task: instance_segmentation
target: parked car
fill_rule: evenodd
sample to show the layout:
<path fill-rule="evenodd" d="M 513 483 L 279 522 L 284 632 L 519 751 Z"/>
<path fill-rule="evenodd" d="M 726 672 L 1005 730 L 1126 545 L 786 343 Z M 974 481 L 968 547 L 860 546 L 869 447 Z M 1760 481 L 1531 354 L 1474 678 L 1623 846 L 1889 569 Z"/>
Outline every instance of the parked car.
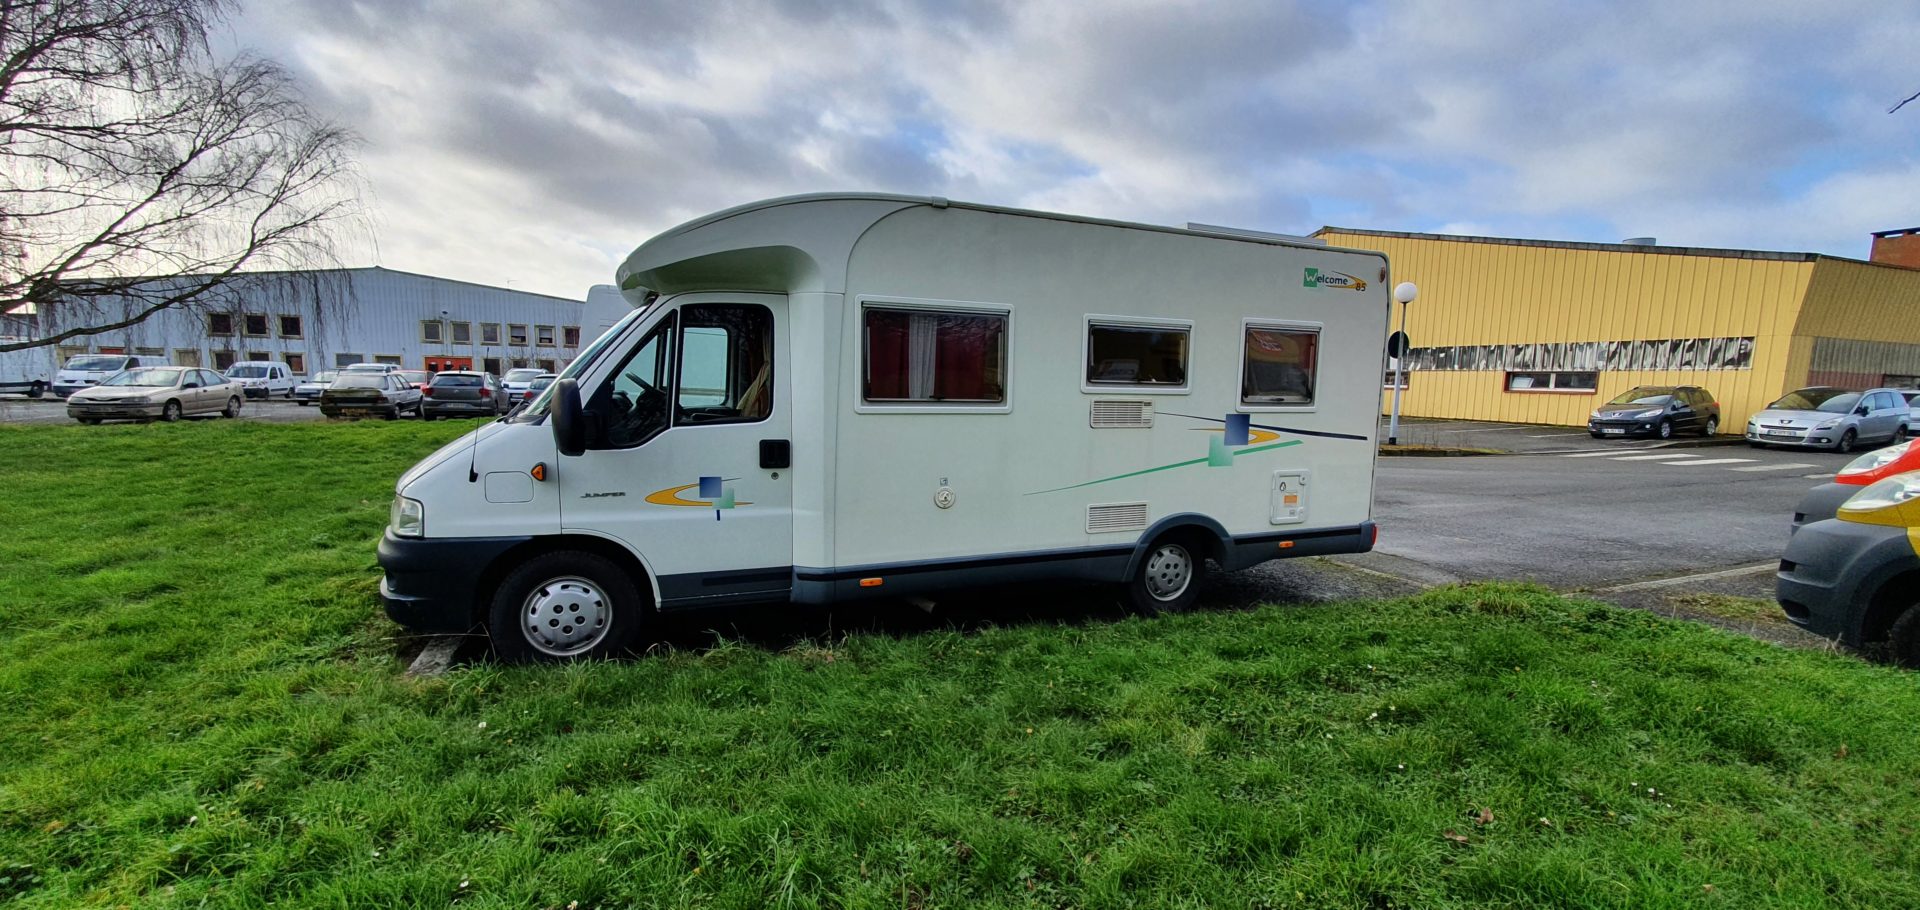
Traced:
<path fill-rule="evenodd" d="M 537 368 L 512 368 L 502 378 L 502 382 L 507 392 L 510 405 L 519 403 L 525 394 L 528 385 L 536 378 L 546 372 Z"/>
<path fill-rule="evenodd" d="M 465 416 L 495 417 L 507 411 L 507 394 L 497 379 L 489 373 L 469 371 L 444 371 L 435 375 L 423 391 L 422 418 L 430 420 L 440 417 Z"/>
<path fill-rule="evenodd" d="M 138 368 L 121 371 L 88 388 L 74 392 L 67 399 L 67 415 L 85 424 L 98 424 L 107 419 L 127 419 L 176 421 L 187 416 L 216 414 L 230 418 L 237 417 L 241 410 L 243 394 L 241 385 L 211 370 L 188 367 L 163 366 Z"/>
<path fill-rule="evenodd" d="M 107 378 L 123 370 L 141 367 L 165 366 L 169 364 L 165 357 L 154 355 L 86 354 L 72 357 L 56 372 L 51 388 L 59 396 L 64 398 L 82 389 L 98 384 Z"/>
<path fill-rule="evenodd" d="M 294 388 L 292 397 L 303 406 L 310 405 L 316 402 L 322 393 L 340 374 L 336 371 L 326 371 L 301 380 Z"/>
<path fill-rule="evenodd" d="M 1622 393 L 1590 413 L 1589 430 L 1592 437 L 1646 435 L 1666 439 L 1678 432 L 1697 432 L 1707 436 L 1717 434 L 1720 421 L 1720 406 L 1712 395 L 1703 388 L 1691 386 L 1639 386 Z"/>
<path fill-rule="evenodd" d="M 280 361 L 248 361 L 234 364 L 226 370 L 225 377 L 240 382 L 247 397 L 268 398 L 277 395 L 291 399 L 297 382 L 290 366 Z"/>
<path fill-rule="evenodd" d="M 393 373 L 399 376 L 417 389 L 424 389 L 431 380 L 433 374 L 423 370 L 397 370 Z"/>
<path fill-rule="evenodd" d="M 1791 528 L 1796 531 L 1803 525 L 1835 517 L 1841 504 L 1867 486 L 1888 476 L 1920 470 L 1920 444 L 1911 440 L 1863 454 L 1841 469 L 1832 481 L 1810 488 L 1796 507 Z"/>
<path fill-rule="evenodd" d="M 390 372 L 358 371 L 345 371 L 319 396 L 322 415 L 329 417 L 365 417 L 379 414 L 390 420 L 408 413 L 422 415 L 422 395 L 419 389 Z"/>
<path fill-rule="evenodd" d="M 1877 652 L 1905 667 L 1920 667 L 1920 551 L 1920 471 L 1889 476 L 1865 487 L 1843 503 L 1834 518 L 1810 523 L 1791 536 L 1776 578 L 1776 598 L 1789 619 L 1819 635 L 1858 648 L 1885 647 Z"/>
<path fill-rule="evenodd" d="M 1749 418 L 1744 438 L 1753 446 L 1780 445 L 1803 447 L 1828 448 L 1838 452 L 1851 452 L 1858 443 L 1904 441 L 1910 429 L 1911 413 L 1905 400 L 1894 389 L 1878 388 L 1862 392 L 1830 387 L 1811 387 L 1790 392 Z"/>
<path fill-rule="evenodd" d="M 364 372 L 387 373 L 398 371 L 403 368 L 398 364 L 367 362 L 358 362 L 342 368 L 341 372 Z"/>
<path fill-rule="evenodd" d="M 1920 433 L 1920 390 L 1912 389 L 1900 389 L 1895 391 L 1904 398 L 1908 405 L 1909 411 L 1909 421 L 1908 426 L 1910 434 Z"/>
<path fill-rule="evenodd" d="M 556 373 L 543 373 L 532 380 L 523 394 L 523 400 L 531 400 L 536 398 L 558 378 Z"/>

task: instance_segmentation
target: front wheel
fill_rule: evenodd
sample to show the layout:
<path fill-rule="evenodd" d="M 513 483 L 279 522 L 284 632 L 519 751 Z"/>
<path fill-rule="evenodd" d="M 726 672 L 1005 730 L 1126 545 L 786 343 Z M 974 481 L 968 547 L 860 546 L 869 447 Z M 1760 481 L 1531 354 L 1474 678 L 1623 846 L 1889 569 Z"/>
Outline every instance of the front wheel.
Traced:
<path fill-rule="evenodd" d="M 1157 540 L 1149 547 L 1126 586 L 1128 602 L 1136 611 L 1147 614 L 1177 613 L 1187 610 L 1197 599 L 1206 574 L 1205 557 L 1188 537 L 1168 537 Z"/>
<path fill-rule="evenodd" d="M 488 627 L 496 655 L 509 662 L 557 662 L 607 658 L 629 650 L 638 635 L 646 604 L 628 573 L 607 558 L 581 551 L 558 551 L 534 557 L 511 572 L 496 591 L 489 609 Z"/>
<path fill-rule="evenodd" d="M 1671 421 L 1666 419 L 1662 419 L 1657 426 L 1655 432 L 1658 438 L 1665 440 L 1671 438 L 1673 434 L 1673 425 Z"/>
<path fill-rule="evenodd" d="M 1895 621 L 1889 631 L 1888 644 L 1888 657 L 1895 665 L 1911 669 L 1920 668 L 1920 604 L 1915 604 L 1904 611 Z"/>
<path fill-rule="evenodd" d="M 230 419 L 239 417 L 242 406 L 241 400 L 238 396 L 230 397 L 226 407 L 221 411 L 221 417 Z"/>
<path fill-rule="evenodd" d="M 1854 429 L 1848 428 L 1841 436 L 1834 446 L 1834 451 L 1841 453 L 1849 453 L 1853 451 L 1857 440 L 1857 434 Z"/>
<path fill-rule="evenodd" d="M 182 406 L 180 402 L 176 400 L 169 400 L 164 404 L 161 419 L 167 422 L 177 422 L 182 418 L 183 414 Z"/>
<path fill-rule="evenodd" d="M 1717 417 L 1711 417 L 1704 423 L 1702 436 L 1707 437 L 1712 437 L 1718 434 L 1719 422 Z"/>

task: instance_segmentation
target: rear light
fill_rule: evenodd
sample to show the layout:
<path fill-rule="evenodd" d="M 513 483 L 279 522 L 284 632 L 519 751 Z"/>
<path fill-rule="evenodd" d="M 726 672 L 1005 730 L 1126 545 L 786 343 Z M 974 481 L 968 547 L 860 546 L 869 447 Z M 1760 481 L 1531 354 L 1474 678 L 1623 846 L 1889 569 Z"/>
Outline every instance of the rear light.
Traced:
<path fill-rule="evenodd" d="M 424 396 L 431 397 L 433 394 L 433 389 L 430 385 L 421 389 Z"/>

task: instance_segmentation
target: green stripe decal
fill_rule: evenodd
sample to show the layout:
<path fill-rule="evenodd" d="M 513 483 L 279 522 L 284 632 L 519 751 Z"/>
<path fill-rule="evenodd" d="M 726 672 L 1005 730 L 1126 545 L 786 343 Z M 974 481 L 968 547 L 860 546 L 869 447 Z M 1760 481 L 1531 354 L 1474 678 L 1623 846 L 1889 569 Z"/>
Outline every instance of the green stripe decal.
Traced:
<path fill-rule="evenodd" d="M 1209 463 L 1209 458 L 1203 457 L 1180 462 L 1046 490 L 1036 491 L 1024 495 L 1037 495 L 1080 488 L 1183 467 Z M 1300 445 L 1304 441 L 1295 439 L 1266 445 L 1235 450 L 1231 454 L 1236 456 Z"/>

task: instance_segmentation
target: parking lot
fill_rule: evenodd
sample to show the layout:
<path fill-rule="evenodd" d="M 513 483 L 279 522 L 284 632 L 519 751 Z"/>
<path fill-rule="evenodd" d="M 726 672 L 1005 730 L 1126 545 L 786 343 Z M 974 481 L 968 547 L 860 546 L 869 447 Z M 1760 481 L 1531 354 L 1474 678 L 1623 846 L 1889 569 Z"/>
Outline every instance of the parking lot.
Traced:
<path fill-rule="evenodd" d="M 0 396 L 0 423 L 39 425 L 69 423 L 74 421 L 67 415 L 65 401 L 50 394 L 40 399 L 31 399 L 20 396 Z M 268 400 L 248 399 L 244 402 L 240 419 L 276 422 L 290 422 L 311 421 L 322 419 L 316 406 L 303 406 L 295 402 L 278 399 Z M 219 419 L 215 418 L 189 418 L 194 419 Z"/>

